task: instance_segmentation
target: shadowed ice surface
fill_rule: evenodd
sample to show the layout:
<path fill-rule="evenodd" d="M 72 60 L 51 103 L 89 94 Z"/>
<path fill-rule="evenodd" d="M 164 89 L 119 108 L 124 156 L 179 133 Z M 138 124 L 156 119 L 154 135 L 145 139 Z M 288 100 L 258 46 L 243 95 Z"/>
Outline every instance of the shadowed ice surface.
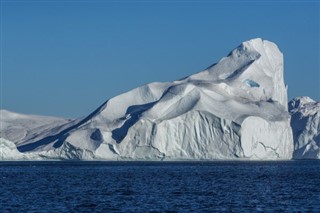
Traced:
<path fill-rule="evenodd" d="M 216 211 L 247 212 L 272 212 L 277 211 L 284 212 L 309 211 L 320 212 L 320 161 L 294 161 L 272 162 L 218 162 L 22 162 L 0 162 L 0 212 L 211 212 Z"/>

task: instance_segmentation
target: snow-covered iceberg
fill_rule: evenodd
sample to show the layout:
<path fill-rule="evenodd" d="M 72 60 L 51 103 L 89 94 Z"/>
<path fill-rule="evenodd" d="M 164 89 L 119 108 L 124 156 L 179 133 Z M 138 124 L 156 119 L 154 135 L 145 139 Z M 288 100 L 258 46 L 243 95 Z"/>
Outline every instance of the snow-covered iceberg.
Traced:
<path fill-rule="evenodd" d="M 41 128 L 32 139 L 13 141 L 20 152 L 28 155 L 38 153 L 39 158 L 52 159 L 116 160 L 202 160 L 225 159 L 291 159 L 293 150 L 293 142 L 290 124 L 290 117 L 287 111 L 287 89 L 284 83 L 283 74 L 283 55 L 274 43 L 260 39 L 253 39 L 243 43 L 235 49 L 226 57 L 203 71 L 176 81 L 161 83 L 156 82 L 144 85 L 108 100 L 92 113 L 83 119 L 54 122 L 50 124 L 53 128 Z"/>
<path fill-rule="evenodd" d="M 291 123 L 293 134 L 294 144 L 294 148 L 293 159 L 320 159 L 320 102 L 317 102 L 308 97 L 297 97 L 289 102 L 289 111 L 291 115 Z"/>
<path fill-rule="evenodd" d="M 21 160 L 25 159 L 24 154 L 18 151 L 16 145 L 12 142 L 1 137 L 0 140 L 0 160 Z"/>
<path fill-rule="evenodd" d="M 68 119 L 51 117 L 45 116 L 32 115 L 28 115 L 16 113 L 6 110 L 0 110 L 0 118 L 1 116 L 0 123 L 1 121 L 0 132 L 1 138 L 5 139 L 8 141 L 12 141 L 18 146 L 19 146 L 37 141 L 45 137 L 53 134 L 60 131 L 63 126 L 69 125 L 72 120 Z"/>

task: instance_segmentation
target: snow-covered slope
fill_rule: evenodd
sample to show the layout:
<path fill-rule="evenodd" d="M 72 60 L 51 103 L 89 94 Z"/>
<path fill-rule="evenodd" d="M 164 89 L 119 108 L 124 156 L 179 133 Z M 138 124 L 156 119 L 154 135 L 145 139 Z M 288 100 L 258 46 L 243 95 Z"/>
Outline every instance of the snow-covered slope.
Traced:
<path fill-rule="evenodd" d="M 291 114 L 291 124 L 293 132 L 294 144 L 294 149 L 293 158 L 298 159 L 320 159 L 320 102 L 317 102 L 308 97 L 297 97 L 289 102 L 289 110 Z"/>
<path fill-rule="evenodd" d="M 52 135 L 60 132 L 73 124 L 75 121 L 68 119 L 44 116 L 32 115 L 28 115 L 11 112 L 7 110 L 0 110 L 0 159 L 14 160 L 25 159 L 40 159 L 39 154 L 36 150 L 43 151 L 46 146 L 48 150 L 53 149 L 52 145 L 51 140 L 45 141 L 42 139 L 47 138 Z M 33 144 L 38 141 L 43 141 L 43 143 L 39 146 L 32 149 L 35 153 L 28 154 L 22 153 L 18 151 L 17 147 L 25 145 Z"/>
<path fill-rule="evenodd" d="M 1 137 L 10 141 L 14 141 L 17 146 L 21 145 L 35 141 L 40 139 L 46 136 L 46 133 L 51 134 L 61 130 L 58 128 L 71 122 L 71 120 L 60 118 L 42 116 L 34 115 L 28 115 L 11 112 L 7 110 L 0 110 L 0 133 Z"/>
<path fill-rule="evenodd" d="M 75 120 L 69 125 L 49 134 L 37 141 L 27 141 L 17 144 L 20 151 L 25 153 L 41 152 L 42 158 L 69 159 L 87 159 L 128 160 L 126 159 L 179 160 L 212 159 L 290 159 L 293 149 L 292 134 L 290 124 L 290 117 L 287 111 L 287 91 L 283 79 L 283 55 L 274 43 L 259 39 L 254 39 L 243 43 L 227 56 L 205 70 L 180 80 L 164 83 L 153 83 L 147 84 L 115 97 L 109 100 L 84 119 Z"/>

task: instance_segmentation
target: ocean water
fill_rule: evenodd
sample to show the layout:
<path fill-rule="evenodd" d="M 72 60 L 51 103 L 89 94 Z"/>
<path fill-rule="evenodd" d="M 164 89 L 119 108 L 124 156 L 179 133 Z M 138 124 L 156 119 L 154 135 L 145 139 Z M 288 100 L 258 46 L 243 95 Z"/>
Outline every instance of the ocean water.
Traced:
<path fill-rule="evenodd" d="M 222 212 L 320 212 L 320 161 L 292 161 L 270 162 L 229 162 L 219 161 L 217 162 L 0 162 L 0 212 Z"/>

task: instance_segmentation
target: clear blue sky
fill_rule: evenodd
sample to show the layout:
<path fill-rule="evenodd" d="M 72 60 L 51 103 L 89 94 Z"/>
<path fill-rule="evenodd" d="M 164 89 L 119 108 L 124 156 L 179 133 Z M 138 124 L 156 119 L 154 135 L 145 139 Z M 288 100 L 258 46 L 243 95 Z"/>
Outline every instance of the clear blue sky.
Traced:
<path fill-rule="evenodd" d="M 22 113 L 49 115 L 68 117 L 78 117 L 88 114 L 109 98 L 144 84 L 155 81 L 172 81 L 202 70 L 223 57 L 243 41 L 258 37 L 277 43 L 285 57 L 285 80 L 289 87 L 289 98 L 304 95 L 320 100 L 320 67 L 319 63 L 320 39 L 320 3 L 316 1 L 304 1 L 292 3 L 285 1 L 278 3 L 274 1 L 254 2 L 181 1 L 153 2 L 140 1 L 134 2 L 80 1 L 1 1 L 2 70 L 1 68 L 2 84 L 1 108 Z"/>

